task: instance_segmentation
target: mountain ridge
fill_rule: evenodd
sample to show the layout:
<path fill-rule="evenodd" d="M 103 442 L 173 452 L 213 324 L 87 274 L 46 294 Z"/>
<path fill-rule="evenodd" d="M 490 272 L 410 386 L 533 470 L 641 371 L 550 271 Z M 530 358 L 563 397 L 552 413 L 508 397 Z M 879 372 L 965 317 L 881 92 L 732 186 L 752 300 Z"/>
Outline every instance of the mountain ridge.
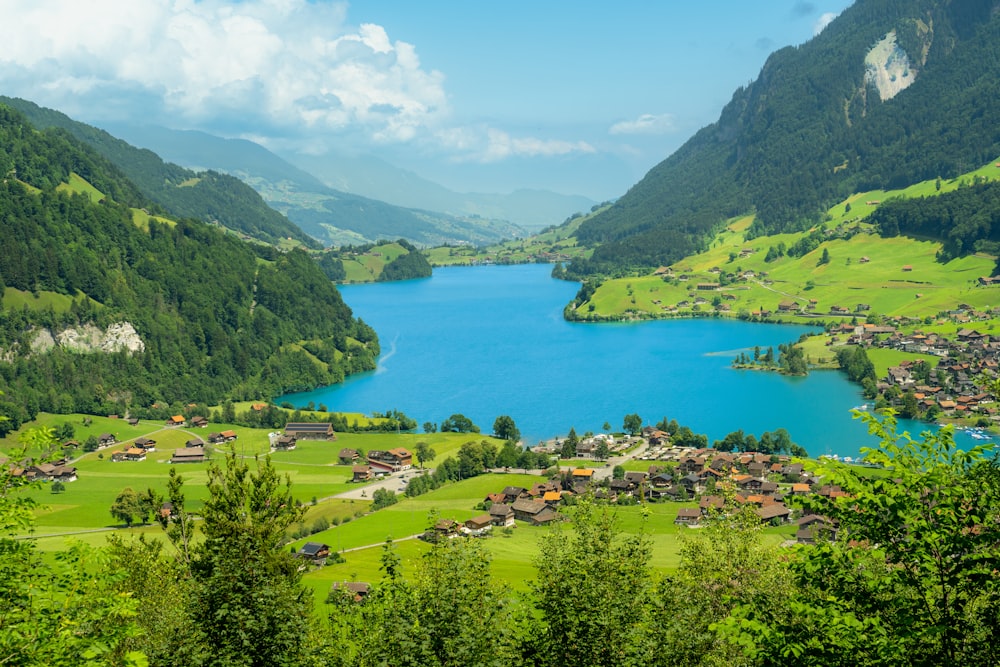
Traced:
<path fill-rule="evenodd" d="M 580 243 L 596 248 L 591 259 L 573 262 L 571 273 L 577 277 L 654 268 L 703 249 L 713 233 L 731 217 L 755 212 L 754 234 L 806 228 L 822 219 L 825 209 L 853 192 L 892 188 L 937 177 L 949 178 L 1000 154 L 1000 111 L 990 102 L 1000 96 L 1000 17 L 997 0 L 977 0 L 961 3 L 926 0 L 858 0 L 808 43 L 778 50 L 769 57 L 756 80 L 736 91 L 716 122 L 701 129 L 677 151 L 651 170 L 607 211 L 584 222 L 575 234 Z M 898 48 L 911 55 L 913 83 L 883 102 L 868 72 L 864 57 L 894 30 Z"/>

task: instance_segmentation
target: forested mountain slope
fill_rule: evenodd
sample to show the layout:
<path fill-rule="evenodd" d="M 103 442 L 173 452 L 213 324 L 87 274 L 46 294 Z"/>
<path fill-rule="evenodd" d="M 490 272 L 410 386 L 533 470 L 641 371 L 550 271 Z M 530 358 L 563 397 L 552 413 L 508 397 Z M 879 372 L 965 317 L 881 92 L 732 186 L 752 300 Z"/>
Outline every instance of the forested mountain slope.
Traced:
<path fill-rule="evenodd" d="M 150 406 L 261 397 L 342 380 L 346 374 L 373 368 L 379 345 L 373 331 L 353 315 L 315 261 L 301 250 L 283 254 L 268 246 L 243 242 L 222 230 L 193 220 L 172 221 L 143 212 L 144 197 L 107 161 L 60 129 L 35 130 L 22 114 L 0 104 L 0 228 L 0 285 L 4 293 L 0 316 L 0 413 L 12 418 L 5 426 L 11 428 L 38 411 L 138 414 Z M 68 329 L 81 339 L 86 331 L 105 332 L 125 322 L 134 327 L 140 341 L 128 348 L 113 345 L 108 352 L 79 352 L 64 341 Z M 66 182 L 84 183 L 89 195 L 70 192 Z"/>
<path fill-rule="evenodd" d="M 487 244 L 523 235 L 523 231 L 515 224 L 482 216 L 445 212 L 429 206 L 413 206 L 384 201 L 377 189 L 360 193 L 331 187 L 259 145 L 246 140 L 227 139 L 196 131 L 182 131 L 150 126 L 116 125 L 111 128 L 114 133 L 137 145 L 147 147 L 171 161 L 193 168 L 218 170 L 240 179 L 251 186 L 275 209 L 285 214 L 306 232 L 326 244 L 334 246 L 364 244 L 384 239 L 404 238 L 421 245 L 437 245 L 451 243 Z"/>
<path fill-rule="evenodd" d="M 859 0 L 813 39 L 803 45 L 779 50 L 768 59 L 756 81 L 736 91 L 717 122 L 701 130 L 679 150 L 654 168 L 609 210 L 583 223 L 575 236 L 584 244 L 600 244 L 589 261 L 575 261 L 572 270 L 577 276 L 664 265 L 701 249 L 728 216 L 755 212 L 754 233 L 799 230 L 819 220 L 825 208 L 854 192 L 894 188 L 935 177 L 949 178 L 1000 156 L 1000 17 L 997 0 Z"/>
<path fill-rule="evenodd" d="M 216 223 L 267 243 L 276 244 L 282 239 L 291 238 L 312 247 L 319 247 L 317 241 L 277 211 L 270 207 L 254 189 L 233 176 L 215 171 L 196 172 L 165 161 L 151 151 L 137 148 L 101 130 L 74 120 L 59 112 L 44 108 L 23 99 L 0 97 L 0 104 L 5 104 L 22 112 L 34 126 L 41 128 L 56 127 L 63 129 L 90 146 L 117 166 L 149 198 L 174 218 L 189 218 Z"/>

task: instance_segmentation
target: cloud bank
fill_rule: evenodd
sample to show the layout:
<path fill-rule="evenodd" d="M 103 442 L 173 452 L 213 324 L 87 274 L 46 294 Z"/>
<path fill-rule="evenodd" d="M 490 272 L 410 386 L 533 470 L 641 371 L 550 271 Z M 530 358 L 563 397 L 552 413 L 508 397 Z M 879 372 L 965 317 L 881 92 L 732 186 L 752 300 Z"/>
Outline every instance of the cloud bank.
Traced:
<path fill-rule="evenodd" d="M 302 0 L 248 0 L 236 3 L 219 0 L 89 0 L 36 0 L 31 3 L 0 0 L 4 18 L 0 28 L 0 88 L 6 94 L 20 96 L 92 122 L 130 121 L 206 129 L 232 135 L 251 136 L 266 143 L 322 151 L 324 146 L 347 142 L 392 144 L 415 143 L 454 149 L 454 144 L 439 144 L 442 138 L 457 141 L 465 160 L 495 161 L 511 155 L 547 155 L 592 150 L 588 145 L 529 138 L 513 138 L 500 131 L 449 127 L 450 111 L 443 73 L 422 67 L 415 45 L 391 39 L 382 26 L 371 24 L 349 25 L 346 3 Z"/>

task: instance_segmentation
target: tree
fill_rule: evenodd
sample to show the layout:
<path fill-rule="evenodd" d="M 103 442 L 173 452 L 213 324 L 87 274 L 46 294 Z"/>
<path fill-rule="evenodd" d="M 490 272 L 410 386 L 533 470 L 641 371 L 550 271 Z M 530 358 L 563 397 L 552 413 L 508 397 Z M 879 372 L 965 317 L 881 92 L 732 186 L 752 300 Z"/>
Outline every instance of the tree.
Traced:
<path fill-rule="evenodd" d="M 431 448 L 427 442 L 421 441 L 415 445 L 414 452 L 419 464 L 422 469 L 425 462 L 433 460 L 436 456 L 435 450 Z"/>
<path fill-rule="evenodd" d="M 32 531 L 36 503 L 25 491 L 42 486 L 15 474 L 11 466 L 0 464 L 0 620 L 0 660 L 13 665 L 125 665 L 133 667 L 146 663 L 143 654 L 129 646 L 129 641 L 138 631 L 135 621 L 136 603 L 131 597 L 114 590 L 114 584 L 124 573 L 105 567 L 105 560 L 99 551 L 80 543 L 58 553 L 42 555 L 33 540 L 18 539 L 18 535 Z M 25 460 L 30 452 L 47 454 L 36 460 L 44 461 L 58 444 L 53 429 L 42 427 L 23 432 L 19 439 L 20 447 L 6 451 L 13 460 Z"/>
<path fill-rule="evenodd" d="M 302 517 L 303 509 L 295 503 L 287 475 L 282 481 L 268 457 L 256 460 L 256 470 L 251 470 L 246 460 L 228 453 L 224 468 L 213 462 L 208 469 L 207 497 L 201 513 L 204 541 L 193 548 L 191 571 L 196 590 L 190 601 L 189 615 L 204 635 L 205 662 L 210 665 L 241 665 L 252 666 L 300 664 L 304 658 L 309 617 L 312 605 L 310 593 L 302 586 L 298 564 L 285 547 L 285 535 Z"/>
<path fill-rule="evenodd" d="M 607 422 L 604 422 L 602 426 L 602 430 L 607 433 L 611 431 L 611 427 L 610 423 L 606 421 Z"/>
<path fill-rule="evenodd" d="M 642 429 L 642 419 L 636 412 L 625 416 L 623 424 L 623 430 L 633 436 L 637 435 Z"/>
<path fill-rule="evenodd" d="M 116 498 L 110 509 L 111 515 L 129 527 L 136 521 L 141 521 L 145 513 L 139 495 L 130 487 L 126 487 Z"/>
<path fill-rule="evenodd" d="M 509 416 L 505 415 L 501 415 L 496 418 L 493 428 L 493 432 L 496 437 L 506 440 L 517 442 L 520 440 L 520 432 L 517 428 L 513 419 Z"/>
<path fill-rule="evenodd" d="M 824 247 L 820 258 L 817 264 L 822 265 L 829 264 L 830 260 L 830 256 L 829 253 L 828 248 Z"/>
<path fill-rule="evenodd" d="M 435 433 L 437 430 L 437 425 L 433 422 L 428 421 L 423 423 L 423 429 L 425 433 Z"/>
<path fill-rule="evenodd" d="M 440 429 L 442 432 L 479 433 L 480 429 L 467 417 L 458 413 L 452 415 L 441 423 Z"/>
<path fill-rule="evenodd" d="M 65 484 L 59 480 L 55 480 L 51 485 L 51 493 L 56 494 L 62 494 L 65 490 Z"/>
<path fill-rule="evenodd" d="M 398 498 L 394 492 L 388 489 L 380 488 L 374 491 L 372 498 L 372 510 L 375 511 L 394 504 L 398 502 Z"/>
<path fill-rule="evenodd" d="M 618 480 L 624 479 L 625 473 L 626 472 L 624 467 L 620 465 L 615 465 L 612 471 L 612 478 Z"/>
<path fill-rule="evenodd" d="M 847 495 L 836 499 L 816 497 L 803 502 L 806 510 L 827 517 L 837 529 L 836 539 L 820 540 L 816 547 L 798 552 L 791 565 L 799 593 L 782 610 L 747 610 L 735 615 L 730 628 L 739 632 L 751 658 L 770 664 L 806 664 L 842 664 L 849 655 L 853 664 L 996 664 L 1000 659 L 996 619 L 1000 613 L 1000 584 L 995 575 L 996 562 L 1000 562 L 1000 525 L 993 519 L 1000 510 L 1000 468 L 987 447 L 977 446 L 964 451 L 955 446 L 951 426 L 917 440 L 895 434 L 896 419 L 891 412 L 882 420 L 871 414 L 860 415 L 881 445 L 863 449 L 865 461 L 892 471 L 888 476 L 862 475 L 852 466 L 824 464 L 823 476 L 843 488 Z"/>
<path fill-rule="evenodd" d="M 531 583 L 542 625 L 535 652 L 538 664 L 569 667 L 599 665 L 639 664 L 637 657 L 643 650 L 642 636 L 646 619 L 645 611 L 651 591 L 651 542 L 643 531 L 636 535 L 621 535 L 612 508 L 596 505 L 585 496 L 571 510 L 573 531 L 564 531 L 558 525 L 542 538 L 535 561 L 539 576 Z"/>
<path fill-rule="evenodd" d="M 606 440 L 602 439 L 598 441 L 594 449 L 594 455 L 597 460 L 605 460 L 609 457 L 610 451 L 609 446 Z"/>
<path fill-rule="evenodd" d="M 576 456 L 577 446 L 579 443 L 579 438 L 573 426 L 571 428 L 566 439 L 563 443 L 560 454 L 560 458 L 567 459 L 571 459 Z"/>

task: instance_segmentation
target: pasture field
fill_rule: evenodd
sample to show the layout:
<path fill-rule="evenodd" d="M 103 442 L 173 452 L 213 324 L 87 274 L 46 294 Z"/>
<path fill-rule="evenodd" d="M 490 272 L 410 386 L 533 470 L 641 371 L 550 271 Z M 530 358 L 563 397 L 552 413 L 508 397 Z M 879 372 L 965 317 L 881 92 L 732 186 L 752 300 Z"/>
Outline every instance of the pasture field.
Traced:
<path fill-rule="evenodd" d="M 349 482 L 351 467 L 337 464 L 337 454 L 342 447 L 370 449 L 414 446 L 417 441 L 428 441 L 437 451 L 437 462 L 480 434 L 341 434 L 335 442 L 301 441 L 295 450 L 270 455 L 276 469 L 290 478 L 294 497 L 306 507 L 299 527 L 310 527 L 324 519 L 331 527 L 291 543 L 288 548 L 297 549 L 307 541 L 323 542 L 344 554 L 345 562 L 311 570 L 304 575 L 305 584 L 315 592 L 317 608 L 321 608 L 333 581 L 379 581 L 381 549 L 387 538 L 393 538 L 405 572 L 414 573 L 429 545 L 413 538 L 439 517 L 462 521 L 485 512 L 477 507 L 488 495 L 510 485 L 528 487 L 544 478 L 523 474 L 486 474 L 451 484 L 412 499 L 400 494 L 398 503 L 372 513 L 369 500 L 330 497 L 358 486 Z M 65 484 L 65 492 L 53 495 L 49 483 L 28 492 L 43 505 L 36 513 L 35 539 L 42 553 L 55 554 L 73 540 L 100 547 L 111 533 L 163 539 L 159 525 L 120 527 L 108 511 L 117 494 L 127 486 L 141 492 L 150 487 L 165 494 L 170 455 L 192 437 L 202 437 L 212 431 L 233 429 L 239 436 L 231 445 L 238 456 L 252 457 L 268 451 L 268 430 L 213 423 L 206 429 L 165 428 L 157 422 L 142 421 L 135 427 L 120 419 L 93 416 L 85 426 L 83 415 L 42 415 L 29 426 L 58 427 L 67 422 L 74 426 L 74 439 L 84 442 L 91 434 L 114 433 L 121 444 L 76 457 L 79 480 Z M 494 576 L 515 591 L 527 591 L 529 581 L 537 575 L 534 562 L 539 539 L 551 530 L 572 531 L 571 526 L 535 527 L 519 522 L 512 531 L 497 530 L 486 540 Z M 668 572 L 679 564 L 680 535 L 692 529 L 677 527 L 673 522 L 679 508 L 696 506 L 692 501 L 616 508 L 620 529 L 626 535 L 643 532 L 649 536 L 653 549 L 652 565 L 657 571 Z M 185 494 L 189 509 L 196 511 L 206 497 L 207 463 L 176 466 L 185 481 Z M 140 435 L 157 440 L 156 450 L 141 462 L 111 462 L 109 455 Z M 776 543 L 792 537 L 794 525 L 764 529 L 768 539 Z M 0 451 L 8 452 L 17 444 L 16 433 L 0 442 Z M 647 471 L 649 461 L 626 461 L 625 469 Z M 222 459 L 222 445 L 214 456 Z"/>
<path fill-rule="evenodd" d="M 995 257 L 976 254 L 941 263 L 936 260 L 941 243 L 904 237 L 881 238 L 863 220 L 886 198 L 928 196 L 938 192 L 936 181 L 927 181 L 902 190 L 865 192 L 854 195 L 828 210 L 827 221 L 813 229 L 832 231 L 856 226 L 860 231 L 849 238 L 829 238 L 803 257 L 784 256 L 765 262 L 770 247 L 790 247 L 813 231 L 747 238 L 746 232 L 753 217 L 736 218 L 712 240 L 707 251 L 682 259 L 670 267 L 672 275 L 633 277 L 604 281 L 588 303 L 581 305 L 575 314 L 582 318 L 608 319 L 638 317 L 701 316 L 712 314 L 718 299 L 730 309 L 722 314 L 731 316 L 763 310 L 771 312 L 770 318 L 805 324 L 813 318 L 826 321 L 849 321 L 859 312 L 862 320 L 868 311 L 855 310 L 862 303 L 878 314 L 928 318 L 963 303 L 984 311 L 997 304 L 997 289 L 977 287 L 977 278 L 992 273 Z M 975 177 L 998 179 L 1000 174 L 992 163 L 974 172 L 941 184 L 940 192 L 951 191 Z M 755 272 L 757 277 L 710 290 L 698 289 L 699 283 L 719 283 L 718 272 Z M 777 312 L 781 302 L 795 303 L 795 310 L 811 305 L 809 314 L 802 316 Z M 852 313 L 846 316 L 830 314 L 833 306 L 847 307 Z M 825 250 L 830 261 L 820 262 Z"/>

